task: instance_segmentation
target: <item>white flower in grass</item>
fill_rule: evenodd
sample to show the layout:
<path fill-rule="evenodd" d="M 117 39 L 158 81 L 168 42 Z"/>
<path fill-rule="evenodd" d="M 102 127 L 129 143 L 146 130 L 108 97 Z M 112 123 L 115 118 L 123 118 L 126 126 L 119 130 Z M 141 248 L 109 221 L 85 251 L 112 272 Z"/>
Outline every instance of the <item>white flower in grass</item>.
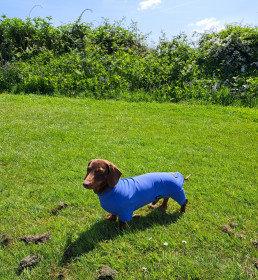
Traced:
<path fill-rule="evenodd" d="M 188 242 L 184 240 L 181 242 L 186 244 Z"/>
<path fill-rule="evenodd" d="M 146 267 L 142 267 L 142 270 L 146 271 L 148 269 Z"/>
<path fill-rule="evenodd" d="M 168 246 L 168 243 L 166 242 L 162 244 L 165 246 Z"/>

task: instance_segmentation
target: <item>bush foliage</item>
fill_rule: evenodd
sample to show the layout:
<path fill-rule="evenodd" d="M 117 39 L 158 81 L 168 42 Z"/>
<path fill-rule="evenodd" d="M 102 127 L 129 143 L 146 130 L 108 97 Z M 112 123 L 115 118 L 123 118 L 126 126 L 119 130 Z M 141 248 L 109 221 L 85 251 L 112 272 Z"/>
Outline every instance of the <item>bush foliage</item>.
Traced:
<path fill-rule="evenodd" d="M 0 23 L 0 92 L 8 91 L 15 93 L 35 93 L 53 95 L 80 96 L 100 98 L 113 98 L 117 99 L 178 102 L 182 100 L 195 99 L 224 105 L 237 104 L 251 107 L 256 106 L 258 80 L 257 76 L 258 64 L 258 27 L 230 25 L 220 32 L 200 34 L 195 44 L 183 34 L 176 36 L 169 41 L 163 33 L 157 46 L 150 48 L 147 43 L 148 36 L 141 33 L 133 21 L 129 27 L 124 27 L 124 20 L 111 23 L 107 20 L 97 27 L 81 22 L 81 16 L 75 23 L 54 27 L 49 16 L 45 19 L 37 18 L 24 20 L 2 16 Z"/>

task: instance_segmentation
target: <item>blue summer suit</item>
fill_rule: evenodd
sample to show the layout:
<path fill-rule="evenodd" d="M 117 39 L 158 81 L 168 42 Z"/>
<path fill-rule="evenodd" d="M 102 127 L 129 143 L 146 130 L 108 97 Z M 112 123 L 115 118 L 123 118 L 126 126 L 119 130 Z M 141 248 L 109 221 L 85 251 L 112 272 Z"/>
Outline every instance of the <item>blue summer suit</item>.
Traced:
<path fill-rule="evenodd" d="M 133 215 L 133 212 L 145 205 L 162 198 L 171 198 L 178 202 L 181 206 L 185 203 L 186 199 L 185 193 L 183 188 L 184 178 L 182 174 L 178 172 L 171 173 L 163 172 L 159 172 L 155 173 L 149 173 L 134 177 L 119 180 L 115 187 L 102 194 L 98 194 L 100 202 L 103 209 L 110 213 L 118 216 L 120 221 L 127 222 L 131 220 Z"/>

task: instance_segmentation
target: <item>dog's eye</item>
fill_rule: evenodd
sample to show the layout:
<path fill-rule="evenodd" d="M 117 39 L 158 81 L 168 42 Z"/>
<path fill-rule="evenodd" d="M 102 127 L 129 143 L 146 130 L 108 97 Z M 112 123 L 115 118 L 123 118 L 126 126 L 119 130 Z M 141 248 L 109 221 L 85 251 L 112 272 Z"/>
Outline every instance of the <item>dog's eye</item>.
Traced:
<path fill-rule="evenodd" d="M 98 169 L 97 171 L 96 169 L 96 174 L 101 174 L 105 171 L 102 169 Z"/>

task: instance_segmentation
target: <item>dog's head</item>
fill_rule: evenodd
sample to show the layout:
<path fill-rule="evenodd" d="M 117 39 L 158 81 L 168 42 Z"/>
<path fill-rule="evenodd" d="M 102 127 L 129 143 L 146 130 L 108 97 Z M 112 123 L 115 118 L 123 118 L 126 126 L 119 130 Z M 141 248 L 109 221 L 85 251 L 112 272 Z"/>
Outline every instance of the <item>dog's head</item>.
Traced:
<path fill-rule="evenodd" d="M 121 172 L 115 165 L 110 162 L 106 160 L 100 159 L 94 159 L 89 162 L 87 169 L 87 173 L 84 180 L 83 186 L 88 189 L 92 189 L 95 193 L 101 193 L 105 191 L 106 189 L 115 187 L 122 173 Z"/>

